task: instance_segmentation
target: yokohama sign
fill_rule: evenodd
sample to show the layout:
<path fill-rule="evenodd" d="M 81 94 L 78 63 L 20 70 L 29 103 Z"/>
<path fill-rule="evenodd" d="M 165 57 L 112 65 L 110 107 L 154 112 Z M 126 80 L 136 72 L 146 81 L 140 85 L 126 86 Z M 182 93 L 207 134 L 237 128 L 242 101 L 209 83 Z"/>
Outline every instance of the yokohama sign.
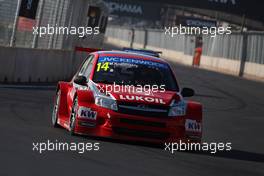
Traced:
<path fill-rule="evenodd" d="M 108 7 L 112 15 L 122 16 L 137 17 L 141 18 L 150 19 L 156 20 L 160 18 L 161 6 L 162 5 L 158 2 L 154 3 L 147 3 L 141 0 L 142 1 L 136 0 L 104 0 L 104 1 Z"/>
<path fill-rule="evenodd" d="M 143 13 L 142 6 L 134 4 L 119 3 L 115 2 L 111 2 L 107 3 L 107 4 L 110 10 L 110 13 L 124 13 L 122 12 L 126 13 L 130 13 L 138 15 L 142 15 Z"/>

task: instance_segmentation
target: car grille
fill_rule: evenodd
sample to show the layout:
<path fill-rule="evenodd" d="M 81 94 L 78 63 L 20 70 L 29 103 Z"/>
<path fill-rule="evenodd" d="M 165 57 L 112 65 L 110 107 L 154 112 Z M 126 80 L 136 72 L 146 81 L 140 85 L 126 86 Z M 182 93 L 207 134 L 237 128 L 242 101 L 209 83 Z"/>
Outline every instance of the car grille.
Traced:
<path fill-rule="evenodd" d="M 166 128 L 166 123 L 160 122 L 145 121 L 143 120 L 136 120 L 132 119 L 120 118 L 120 122 L 123 123 L 131 125 L 142 126 L 154 127 L 161 128 Z"/>
<path fill-rule="evenodd" d="M 124 128 L 119 128 L 115 127 L 114 129 L 113 127 L 114 132 L 121 135 L 125 135 L 135 137 L 139 137 L 152 139 L 156 139 L 163 140 L 169 137 L 169 133 L 161 132 L 144 131 L 135 130 Z"/>
<path fill-rule="evenodd" d="M 168 117 L 168 112 L 169 108 L 165 106 L 157 105 L 149 105 L 134 103 L 118 103 L 118 112 L 125 114 L 134 115 L 142 116 L 147 117 Z"/>

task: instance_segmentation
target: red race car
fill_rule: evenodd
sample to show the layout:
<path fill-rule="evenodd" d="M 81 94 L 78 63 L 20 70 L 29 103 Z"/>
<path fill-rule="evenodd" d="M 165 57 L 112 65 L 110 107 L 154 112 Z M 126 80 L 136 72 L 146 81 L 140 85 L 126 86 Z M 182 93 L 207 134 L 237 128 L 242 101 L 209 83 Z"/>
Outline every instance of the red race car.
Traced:
<path fill-rule="evenodd" d="M 160 58 L 146 55 L 129 52 L 115 51 L 98 51 L 90 54 L 70 82 L 59 82 L 57 88 L 56 96 L 52 116 L 52 123 L 54 127 L 61 126 L 69 130 L 71 134 L 79 134 L 125 140 L 151 142 L 156 143 L 184 141 L 187 142 L 201 142 L 202 132 L 202 104 L 186 100 L 182 97 L 190 97 L 194 95 L 194 91 L 189 88 L 183 88 L 181 92 L 175 77 L 168 63 Z"/>

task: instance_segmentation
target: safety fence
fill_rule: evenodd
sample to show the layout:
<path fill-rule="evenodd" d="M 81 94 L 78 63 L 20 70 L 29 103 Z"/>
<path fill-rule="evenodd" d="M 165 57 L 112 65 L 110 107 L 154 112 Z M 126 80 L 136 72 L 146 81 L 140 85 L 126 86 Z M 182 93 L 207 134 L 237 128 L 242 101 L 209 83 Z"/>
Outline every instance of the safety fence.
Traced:
<path fill-rule="evenodd" d="M 242 33 L 233 33 L 229 35 L 226 34 L 213 37 L 209 35 L 202 35 L 202 50 L 203 54 L 201 60 L 201 66 L 212 67 L 218 67 L 216 68 L 231 71 L 237 75 L 246 74 L 264 77 L 264 72 L 262 68 L 264 63 L 264 33 L 260 32 L 244 32 Z M 109 42 L 115 44 L 119 43 L 123 45 L 125 44 L 130 47 L 152 49 L 160 50 L 163 51 L 165 57 L 191 65 L 193 61 L 194 52 L 195 52 L 197 36 L 193 35 L 174 35 L 173 37 L 170 35 L 166 35 L 165 30 L 143 29 L 130 29 L 117 26 L 108 26 L 106 33 Z M 256 69 L 256 65 L 260 66 L 262 67 Z"/>
<path fill-rule="evenodd" d="M 247 61 L 263 64 L 264 62 L 264 33 L 250 32 L 241 34 L 236 33 L 229 35 L 217 35 L 216 37 L 212 37 L 209 35 L 203 35 L 203 55 L 208 56 L 218 57 L 237 60 L 241 60 L 243 51 L 243 41 L 247 36 L 247 44 L 246 55 Z M 145 46 L 151 46 L 182 52 L 188 55 L 193 55 L 195 47 L 195 36 L 189 35 L 176 35 L 172 37 L 169 35 L 165 35 L 164 30 L 142 29 L 131 29 L 123 28 L 119 26 L 112 26 L 108 27 L 106 35 L 110 37 L 131 42 L 133 32 L 134 30 L 134 37 L 133 44 L 140 44 L 144 47 Z"/>
<path fill-rule="evenodd" d="M 36 18 L 34 21 L 30 21 L 34 23 L 39 22 L 39 26 L 47 26 L 47 24 L 53 25 L 54 24 L 62 25 L 66 25 L 72 21 L 66 20 L 66 16 L 71 13 L 70 4 L 70 0 L 40 0 L 38 6 L 38 13 L 36 14 Z M 56 48 L 61 49 L 63 41 L 63 36 L 58 36 L 54 35 L 48 36 L 43 36 L 42 38 L 38 38 L 38 41 L 34 41 L 33 29 L 23 29 L 18 26 L 15 31 L 16 33 L 14 45 L 18 47 L 25 47 L 30 48 L 34 45 L 38 48 Z M 0 7 L 0 44 L 3 46 L 9 46 L 10 44 L 13 31 L 14 27 L 15 20 L 17 7 L 21 1 L 17 0 L 2 0 Z M 32 42 L 36 42 L 35 44 Z"/>
<path fill-rule="evenodd" d="M 44 35 L 41 37 L 38 35 L 33 35 L 33 27 L 47 27 L 48 25 L 54 27 L 77 27 L 81 26 L 86 27 L 90 20 L 88 16 L 88 10 L 90 6 L 95 6 L 101 8 L 101 12 L 100 22 L 105 20 L 101 17 L 105 17 L 103 13 L 108 12 L 103 8 L 107 8 L 103 4 L 101 0 L 96 1 L 92 0 L 38 0 L 37 10 L 36 12 L 35 19 L 31 20 L 21 18 L 21 20 L 16 20 L 18 15 L 19 9 L 21 5 L 22 0 L 0 0 L 0 46 L 22 47 L 27 48 L 57 49 L 71 49 L 78 45 L 87 45 L 92 43 L 98 45 L 97 43 L 101 42 L 102 44 L 104 34 L 100 33 L 98 36 L 91 35 L 81 38 L 76 35 L 60 34 L 54 32 L 53 34 L 49 35 Z M 32 3 L 32 0 L 27 1 Z"/>
<path fill-rule="evenodd" d="M 0 83 L 16 83 L 55 82 L 61 80 L 69 80 L 73 75 L 81 64 L 86 58 L 88 53 L 75 50 L 77 47 L 84 48 L 94 47 L 97 48 L 102 47 L 109 12 L 102 0 L 0 0 Z M 61 27 L 70 29 L 75 28 L 77 33 L 76 35 L 73 34 L 52 32 L 47 35 L 34 34 L 34 27 Z M 79 28 L 81 33 L 86 27 L 95 28 L 99 28 L 99 34 L 94 33 L 83 36 L 79 36 Z M 35 11 L 33 17 L 31 17 L 31 11 L 34 7 Z M 21 14 L 26 9 L 26 16 Z"/>

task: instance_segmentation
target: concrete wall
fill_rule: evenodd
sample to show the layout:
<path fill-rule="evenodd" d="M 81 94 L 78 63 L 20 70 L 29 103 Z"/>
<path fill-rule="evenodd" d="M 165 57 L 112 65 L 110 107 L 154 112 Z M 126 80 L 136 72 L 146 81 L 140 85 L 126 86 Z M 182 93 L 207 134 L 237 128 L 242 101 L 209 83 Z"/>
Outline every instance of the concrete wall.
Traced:
<path fill-rule="evenodd" d="M 244 69 L 245 76 L 251 77 L 252 76 L 258 75 L 258 77 L 260 77 L 264 79 L 264 65 L 254 63 L 248 62 L 246 62 L 245 67 L 245 71 Z"/>
<path fill-rule="evenodd" d="M 80 56 L 80 54 L 76 54 L 72 51 L 66 50 L 48 50 L 36 49 L 20 48 L 0 47 L 0 82 L 13 83 L 19 82 L 23 83 L 34 82 L 55 82 L 59 80 L 69 80 L 79 66 L 82 61 L 84 56 Z"/>
<path fill-rule="evenodd" d="M 211 70 L 216 71 L 222 72 L 224 73 L 228 73 L 234 75 L 239 75 L 240 67 L 240 61 L 238 60 L 234 60 L 223 58 L 218 57 L 202 56 L 201 59 L 200 67 Z"/>
<path fill-rule="evenodd" d="M 213 57 L 207 56 L 202 56 L 201 60 L 200 67 L 211 70 L 216 71 L 227 73 L 234 75 L 238 75 L 239 74 L 240 66 L 240 62 L 237 60 L 232 60 L 224 58 Z M 152 50 L 159 51 L 163 51 L 162 56 L 168 60 L 186 65 L 187 65 L 191 66 L 193 62 L 193 56 L 191 55 L 186 55 L 182 52 L 175 51 L 171 50 L 149 46 L 148 46 L 145 48 Z"/>

